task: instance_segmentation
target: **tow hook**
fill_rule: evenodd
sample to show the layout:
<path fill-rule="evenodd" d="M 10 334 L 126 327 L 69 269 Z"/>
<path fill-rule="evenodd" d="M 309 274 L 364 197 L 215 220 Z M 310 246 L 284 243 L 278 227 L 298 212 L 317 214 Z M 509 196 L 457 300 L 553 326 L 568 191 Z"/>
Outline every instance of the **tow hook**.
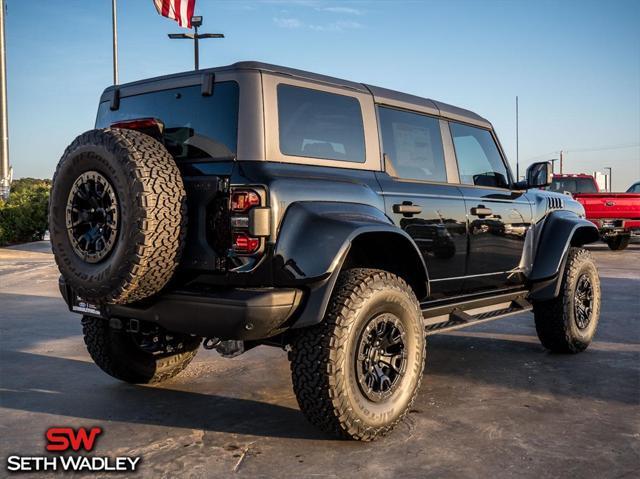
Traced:
<path fill-rule="evenodd" d="M 245 352 L 244 341 L 234 340 L 228 340 L 222 341 L 217 338 L 206 338 L 203 343 L 203 347 L 208 350 L 214 349 L 222 356 L 226 358 L 233 358 Z"/>
<path fill-rule="evenodd" d="M 203 343 L 203 345 L 204 349 L 211 350 L 215 348 L 221 341 L 220 339 L 213 337 L 215 338 L 206 338 Z"/>

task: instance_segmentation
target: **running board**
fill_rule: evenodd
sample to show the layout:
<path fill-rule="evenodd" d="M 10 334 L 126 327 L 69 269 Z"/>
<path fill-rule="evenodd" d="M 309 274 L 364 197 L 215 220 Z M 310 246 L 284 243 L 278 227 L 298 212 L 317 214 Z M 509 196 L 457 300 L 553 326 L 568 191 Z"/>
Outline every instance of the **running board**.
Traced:
<path fill-rule="evenodd" d="M 526 292 L 518 292 L 501 295 L 496 297 L 451 304 L 423 310 L 424 325 L 427 335 L 458 329 L 503 318 L 531 310 L 533 306 L 526 300 Z"/>

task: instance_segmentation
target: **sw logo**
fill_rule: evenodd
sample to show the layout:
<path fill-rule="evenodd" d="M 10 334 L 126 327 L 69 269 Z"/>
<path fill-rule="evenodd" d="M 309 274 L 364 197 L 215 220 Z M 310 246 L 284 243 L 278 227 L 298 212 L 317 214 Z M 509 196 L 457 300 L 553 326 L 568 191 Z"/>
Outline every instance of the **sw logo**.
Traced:
<path fill-rule="evenodd" d="M 71 453 L 63 455 L 31 456 L 12 455 L 7 458 L 6 470 L 10 472 L 43 472 L 47 471 L 82 472 L 135 472 L 141 458 L 124 456 L 112 458 L 105 456 L 84 455 L 83 453 L 93 451 L 96 445 L 97 439 L 104 431 L 101 427 L 95 426 L 88 428 L 82 427 L 75 429 L 71 427 L 50 427 L 45 433 L 46 444 L 44 449 L 51 453 Z"/>
<path fill-rule="evenodd" d="M 93 427 L 88 430 L 82 427 L 75 431 L 70 427 L 51 427 L 46 432 L 46 438 L 48 442 L 46 450 L 51 452 L 72 450 L 75 452 L 79 451 L 81 448 L 89 452 L 93 450 L 97 437 L 103 432 L 101 427 Z"/>

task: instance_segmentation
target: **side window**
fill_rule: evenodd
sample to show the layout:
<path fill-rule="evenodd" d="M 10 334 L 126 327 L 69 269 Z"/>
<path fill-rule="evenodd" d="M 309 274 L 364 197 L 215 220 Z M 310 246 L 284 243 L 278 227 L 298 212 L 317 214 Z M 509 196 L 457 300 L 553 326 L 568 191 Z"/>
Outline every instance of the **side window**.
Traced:
<path fill-rule="evenodd" d="M 439 120 L 425 115 L 384 107 L 379 107 L 379 113 L 383 150 L 388 156 L 400 178 L 410 179 L 447 182 L 443 148 Z"/>
<path fill-rule="evenodd" d="M 360 103 L 356 98 L 305 88 L 281 84 L 277 87 L 280 152 L 287 155 L 346 161 L 361 163 L 365 162 L 364 129 Z"/>
<path fill-rule="evenodd" d="M 468 126 L 450 121 L 450 127 L 457 159 L 461 183 L 480 186 L 507 188 L 509 184 L 507 169 L 502 159 L 496 144 L 490 132 L 484 129 Z"/>

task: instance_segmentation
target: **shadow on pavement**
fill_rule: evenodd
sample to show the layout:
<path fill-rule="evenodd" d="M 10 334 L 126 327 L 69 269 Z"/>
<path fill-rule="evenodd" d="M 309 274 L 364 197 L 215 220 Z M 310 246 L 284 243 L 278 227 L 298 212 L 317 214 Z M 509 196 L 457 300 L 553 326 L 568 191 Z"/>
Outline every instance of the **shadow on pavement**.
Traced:
<path fill-rule="evenodd" d="M 0 382 L 2 390 L 0 405 L 9 409 L 105 421 L 116 421 L 145 424 L 272 437 L 307 439 L 334 439 L 319 432 L 308 423 L 299 410 L 256 400 L 153 387 L 139 386 L 116 382 L 105 375 L 92 363 L 20 352 L 10 351 L 1 353 L 0 358 L 5 367 L 16 367 L 11 375 L 4 374 Z"/>
<path fill-rule="evenodd" d="M 543 394 L 579 398 L 585 398 L 636 405 L 640 403 L 638 392 L 640 388 L 640 353 L 632 351 L 616 351 L 588 350 L 577 355 L 555 354 L 548 352 L 539 344 L 509 339 L 443 335 L 431 337 L 429 341 L 427 366 L 425 370 L 426 382 L 431 376 L 463 382 L 467 384 L 482 383 L 515 391 L 529 391 L 533 395 Z"/>

